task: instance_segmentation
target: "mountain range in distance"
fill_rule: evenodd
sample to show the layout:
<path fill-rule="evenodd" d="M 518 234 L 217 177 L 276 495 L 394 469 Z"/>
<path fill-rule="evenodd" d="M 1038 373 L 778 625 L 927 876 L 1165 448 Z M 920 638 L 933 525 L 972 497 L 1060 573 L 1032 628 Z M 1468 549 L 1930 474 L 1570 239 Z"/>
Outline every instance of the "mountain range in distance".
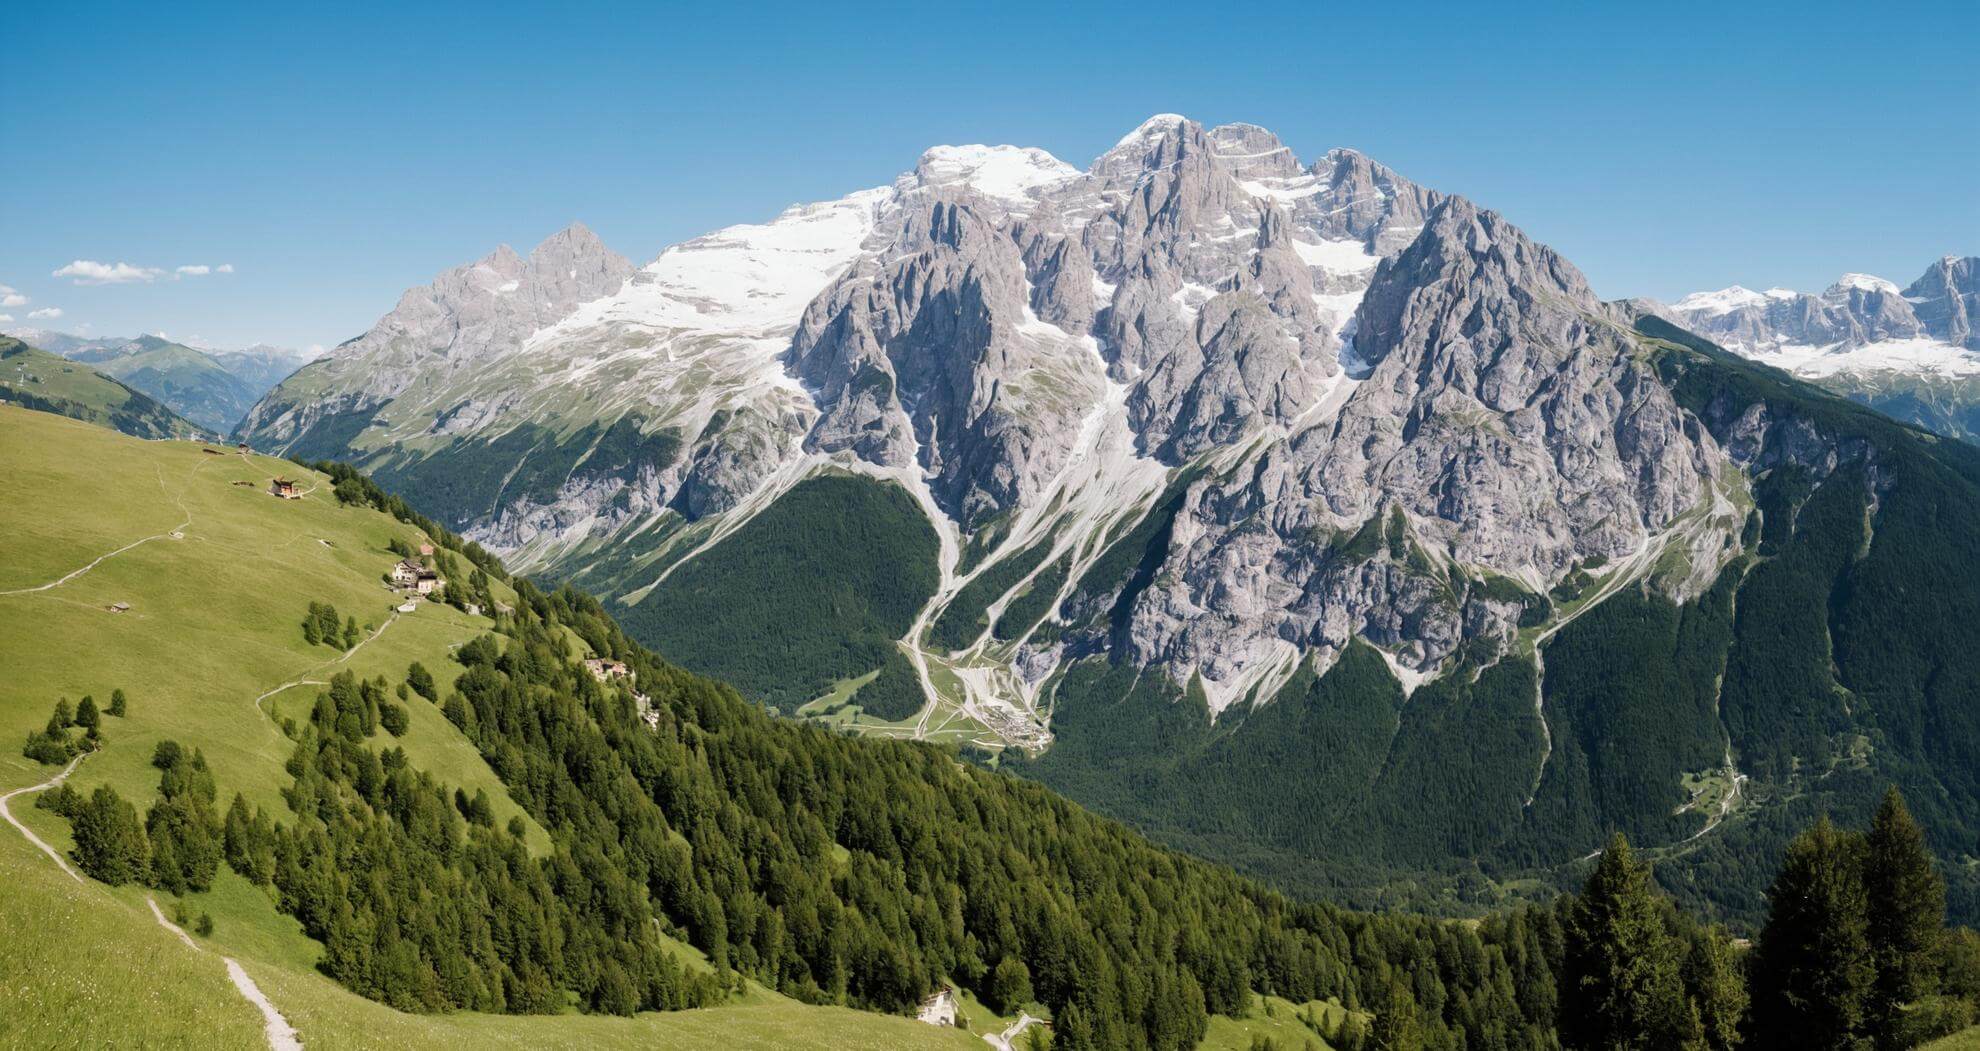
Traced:
<path fill-rule="evenodd" d="M 234 350 L 192 347 L 155 334 L 132 337 L 90 337 L 39 329 L 16 329 L 7 333 L 36 348 L 90 365 L 97 371 L 146 394 L 207 431 L 223 436 L 230 434 L 254 403 L 312 357 L 302 351 L 263 345 Z"/>
<path fill-rule="evenodd" d="M 1974 325 L 1980 318 L 1980 257 L 1945 256 L 1905 288 L 1872 274 L 1846 273 L 1820 295 L 1777 288 L 1757 292 L 1738 286 L 1690 295 L 1668 306 L 1645 302 L 1647 308 L 1740 353 L 1800 376 L 1892 415 L 1946 435 L 1970 441 L 1980 435 L 1980 340 Z"/>

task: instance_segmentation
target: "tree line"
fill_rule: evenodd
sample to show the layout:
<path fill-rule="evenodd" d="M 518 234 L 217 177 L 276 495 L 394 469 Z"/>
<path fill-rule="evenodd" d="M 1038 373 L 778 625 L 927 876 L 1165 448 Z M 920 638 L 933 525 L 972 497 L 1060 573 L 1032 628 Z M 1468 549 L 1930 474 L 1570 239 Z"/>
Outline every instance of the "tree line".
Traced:
<path fill-rule="evenodd" d="M 1743 951 L 1722 928 L 1701 926 L 1685 917 L 1652 883 L 1650 872 L 1619 832 L 1612 840 L 1580 895 L 1564 897 L 1557 910 L 1562 931 L 1559 1037 L 1566 1049 L 1655 1048 L 1844 1051 L 1898 1051 L 1971 1026 L 1980 992 L 1980 936 L 1945 927 L 1945 884 L 1900 793 L 1891 787 L 1865 831 L 1844 830 L 1824 818 L 1790 842 L 1768 893 L 1771 911 L 1750 951 Z"/>

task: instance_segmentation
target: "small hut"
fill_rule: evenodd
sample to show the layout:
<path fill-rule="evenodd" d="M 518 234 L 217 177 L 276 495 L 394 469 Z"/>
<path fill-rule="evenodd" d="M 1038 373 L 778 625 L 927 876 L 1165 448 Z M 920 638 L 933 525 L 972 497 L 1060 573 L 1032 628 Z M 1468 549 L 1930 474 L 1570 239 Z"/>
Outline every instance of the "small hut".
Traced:
<path fill-rule="evenodd" d="M 410 559 L 406 559 L 395 564 L 390 571 L 390 579 L 395 586 L 410 588 L 416 585 L 421 573 L 428 572 L 420 563 Z"/>
<path fill-rule="evenodd" d="M 299 483 L 293 480 L 278 477 L 271 480 L 271 493 L 279 498 L 288 499 L 301 499 L 302 493 L 298 487 Z"/>

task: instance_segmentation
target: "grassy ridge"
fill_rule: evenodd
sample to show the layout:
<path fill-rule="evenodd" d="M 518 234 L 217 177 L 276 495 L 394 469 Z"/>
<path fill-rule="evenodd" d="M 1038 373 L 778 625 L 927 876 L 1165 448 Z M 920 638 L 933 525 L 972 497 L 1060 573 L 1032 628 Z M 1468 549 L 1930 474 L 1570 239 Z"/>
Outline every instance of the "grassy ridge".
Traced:
<path fill-rule="evenodd" d="M 0 336 L 0 402 L 96 423 L 142 438 L 191 437 L 199 428 L 145 394 L 86 365 L 40 351 L 14 339 Z"/>
<path fill-rule="evenodd" d="M 0 406 L 0 534 L 9 538 L 0 592 L 44 585 L 142 537 L 158 537 L 111 557 L 59 587 L 0 596 L 0 715 L 0 793 L 40 782 L 54 772 L 20 756 L 18 741 L 45 722 L 56 697 L 128 691 L 130 715 L 104 720 L 108 748 L 84 762 L 71 782 L 83 793 L 107 783 L 143 808 L 155 795 L 158 772 L 147 763 L 154 743 L 169 738 L 203 749 L 221 787 L 281 813 L 291 749 L 274 720 L 306 711 L 317 689 L 304 685 L 254 701 L 273 686 L 343 670 L 396 680 L 418 659 L 447 685 L 458 671 L 448 651 L 487 630 L 488 622 L 430 602 L 394 620 L 378 574 L 392 561 L 387 542 L 418 539 L 410 528 L 370 509 L 339 507 L 321 476 L 269 458 L 206 454 L 196 443 L 140 443 L 73 421 Z M 192 953 L 152 920 L 140 889 L 74 883 L 10 827 L 0 827 L 0 927 L 48 936 L 0 938 L 0 1046 L 105 1045 L 143 1033 L 149 1046 L 263 1047 L 259 1017 L 228 984 L 218 953 L 237 958 L 312 1047 L 735 1046 L 980 1047 L 971 1035 L 844 1009 L 808 1007 L 760 990 L 718 1009 L 631 1018 L 406 1015 L 353 995 L 315 971 L 321 949 L 261 891 L 224 868 L 210 893 L 189 895 L 189 908 L 217 920 L 208 953 Z M 416 766 L 492 800 L 501 822 L 520 816 L 535 849 L 549 841 L 437 707 L 414 697 L 411 730 L 398 740 Z M 300 614 L 315 599 L 384 629 L 351 656 L 301 641 Z M 9 805 L 15 816 L 60 850 L 69 846 L 67 823 L 22 795 Z M 320 486 L 299 501 L 275 500 L 263 491 L 275 472 Z"/>

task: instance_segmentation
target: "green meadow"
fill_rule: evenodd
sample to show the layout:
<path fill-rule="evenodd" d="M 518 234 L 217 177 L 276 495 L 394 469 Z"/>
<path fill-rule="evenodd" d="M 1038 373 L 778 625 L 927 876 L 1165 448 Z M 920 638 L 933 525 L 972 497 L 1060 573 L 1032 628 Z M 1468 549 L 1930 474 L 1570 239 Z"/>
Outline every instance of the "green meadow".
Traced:
<path fill-rule="evenodd" d="M 18 743 L 45 724 L 57 700 L 92 696 L 101 708 L 118 687 L 130 698 L 127 716 L 102 719 L 106 747 L 81 762 L 69 782 L 83 794 L 108 783 L 143 811 L 158 796 L 152 749 L 168 738 L 205 753 L 225 803 L 237 791 L 280 814 L 290 747 L 280 720 L 305 716 L 320 682 L 343 670 L 398 683 L 417 659 L 446 687 L 457 670 L 448 653 L 491 625 L 434 601 L 401 615 L 381 576 L 393 562 L 390 541 L 421 542 L 418 531 L 373 510 L 339 506 L 325 478 L 288 462 L 190 441 L 142 441 L 59 416 L 0 405 L 0 738 L 0 794 L 42 783 L 58 771 L 21 756 Z M 140 1041 L 147 1047 L 266 1047 L 260 1014 L 229 983 L 222 957 L 237 960 L 310 1048 L 475 1047 L 981 1048 L 981 1037 L 904 1018 L 801 1004 L 753 986 L 716 1008 L 634 1016 L 409 1015 L 352 994 L 315 970 L 320 948 L 261 890 L 223 867 L 211 890 L 180 901 L 160 892 L 74 881 L 9 825 L 0 827 L 0 847 L 0 1047 L 101 1047 Z M 403 746 L 413 765 L 472 793 L 485 789 L 501 822 L 522 815 L 532 849 L 546 849 L 549 838 L 517 806 L 471 744 L 431 704 L 414 695 Z M 310 602 L 327 602 L 359 623 L 365 641 L 351 652 L 304 642 L 300 623 Z M 10 813 L 60 852 L 71 847 L 67 821 L 35 806 L 32 791 L 10 801 Z M 167 912 L 212 916 L 215 930 L 194 951 L 152 919 L 148 894 Z M 305 496 L 285 501 L 268 493 L 275 476 L 300 479 Z"/>

